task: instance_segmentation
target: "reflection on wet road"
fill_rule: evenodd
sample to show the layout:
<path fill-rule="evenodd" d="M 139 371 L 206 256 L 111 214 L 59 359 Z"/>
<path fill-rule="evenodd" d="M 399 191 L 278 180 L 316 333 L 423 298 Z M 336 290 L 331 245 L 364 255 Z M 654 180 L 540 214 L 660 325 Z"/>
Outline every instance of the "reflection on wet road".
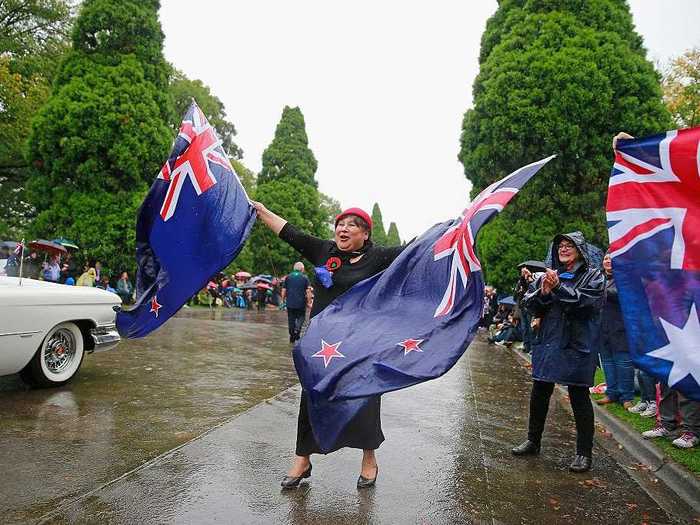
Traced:
<path fill-rule="evenodd" d="M 0 522 L 12 522 L 40 516 L 65 500 L 87 492 L 125 473 L 152 458 L 201 434 L 212 427 L 293 385 L 297 380 L 291 360 L 285 313 L 272 311 L 260 313 L 230 310 L 185 309 L 157 332 L 143 339 L 122 342 L 115 350 L 86 356 L 79 374 L 68 386 L 50 390 L 28 390 L 16 375 L 0 379 L 0 466 L 5 480 L 0 491 Z"/>
<path fill-rule="evenodd" d="M 525 436 L 530 380 L 510 351 L 477 342 L 444 378 L 383 396 L 383 426 L 387 439 L 377 453 L 380 467 L 376 488 L 360 492 L 355 488 L 361 453 L 346 449 L 330 455 L 313 457 L 313 477 L 295 490 L 281 492 L 279 482 L 293 454 L 299 390 L 291 363 L 284 314 L 269 312 L 259 315 L 228 312 L 211 321 L 205 311 L 189 311 L 146 340 L 127 343 L 114 353 L 91 356 L 78 380 L 70 387 L 53 391 L 24 391 L 10 381 L 3 384 L 0 435 L 5 478 L 15 481 L 0 488 L 0 514 L 10 522 L 41 520 L 46 523 L 286 523 L 295 524 L 432 523 L 552 524 L 565 523 L 676 523 L 629 475 L 627 468 L 597 444 L 594 471 L 581 476 L 567 472 L 575 441 L 572 416 L 557 402 L 551 408 L 540 458 L 513 458 L 509 449 Z M 133 469 L 166 450 L 171 450 L 139 468 Z"/>

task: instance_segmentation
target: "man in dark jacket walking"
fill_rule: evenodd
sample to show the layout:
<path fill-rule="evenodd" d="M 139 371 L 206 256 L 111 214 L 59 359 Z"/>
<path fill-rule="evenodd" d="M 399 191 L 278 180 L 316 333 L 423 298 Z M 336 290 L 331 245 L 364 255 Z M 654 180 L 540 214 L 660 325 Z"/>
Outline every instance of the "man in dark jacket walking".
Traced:
<path fill-rule="evenodd" d="M 535 320 L 536 329 L 531 342 L 533 387 L 531 391 L 528 439 L 511 451 L 518 456 L 538 454 L 550 399 L 555 383 L 567 385 L 577 431 L 576 455 L 569 468 L 573 472 L 585 472 L 591 469 L 594 428 L 594 416 L 588 388 L 592 386 L 596 367 L 600 325 L 600 313 L 604 300 L 605 280 L 600 270 L 591 266 L 587 255 L 585 239 L 580 232 L 556 235 L 552 247 L 552 259 L 554 268 L 538 274 L 529 287 L 523 303 Z"/>
<path fill-rule="evenodd" d="M 309 280 L 304 274 L 304 265 L 300 262 L 296 262 L 293 267 L 293 270 L 285 279 L 283 291 L 283 295 L 286 300 L 288 319 L 288 325 L 290 342 L 294 342 L 300 338 L 301 329 L 305 318 L 306 308 L 306 290 L 309 285 Z"/>

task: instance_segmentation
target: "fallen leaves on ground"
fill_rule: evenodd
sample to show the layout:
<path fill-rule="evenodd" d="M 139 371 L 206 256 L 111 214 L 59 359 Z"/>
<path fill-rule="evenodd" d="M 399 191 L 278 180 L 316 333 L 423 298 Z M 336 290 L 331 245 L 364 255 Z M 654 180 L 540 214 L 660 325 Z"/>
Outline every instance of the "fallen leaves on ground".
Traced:
<path fill-rule="evenodd" d="M 607 484 L 606 482 L 594 477 L 594 478 L 589 479 L 582 481 L 578 483 L 586 487 L 607 488 Z"/>

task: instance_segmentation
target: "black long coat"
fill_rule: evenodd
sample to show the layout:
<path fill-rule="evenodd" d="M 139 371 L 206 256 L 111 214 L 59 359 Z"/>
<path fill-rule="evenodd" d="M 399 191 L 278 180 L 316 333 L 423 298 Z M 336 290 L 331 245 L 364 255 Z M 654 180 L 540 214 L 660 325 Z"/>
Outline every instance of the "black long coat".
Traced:
<path fill-rule="evenodd" d="M 583 236 L 579 231 L 555 237 L 552 247 L 552 262 L 559 274 L 560 284 L 547 296 L 541 296 L 540 291 L 544 274 L 540 274 L 531 284 L 523 301 L 525 307 L 534 318 L 541 318 L 539 329 L 534 332 L 531 338 L 533 378 L 542 381 L 567 385 L 592 386 L 597 362 L 597 353 L 600 337 L 600 315 L 604 300 L 605 279 L 601 271 L 590 266 Z M 557 246 L 562 238 L 571 241 L 583 256 L 569 273 L 559 262 Z"/>
<path fill-rule="evenodd" d="M 619 298 L 617 288 L 613 277 L 606 277 L 605 288 L 605 306 L 603 307 L 601 319 L 601 346 L 611 352 L 629 352 L 623 318 L 623 316 L 619 302 Z"/>

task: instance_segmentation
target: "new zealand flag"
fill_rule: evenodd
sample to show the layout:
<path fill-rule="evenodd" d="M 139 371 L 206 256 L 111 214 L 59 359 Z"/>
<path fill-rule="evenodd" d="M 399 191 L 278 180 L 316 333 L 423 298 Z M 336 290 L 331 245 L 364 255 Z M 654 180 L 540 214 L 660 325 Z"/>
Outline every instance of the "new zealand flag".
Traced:
<path fill-rule="evenodd" d="M 355 414 L 367 404 L 367 397 L 403 388 L 441 376 L 455 364 L 474 337 L 482 312 L 484 281 L 475 249 L 475 241 L 480 228 L 501 210 L 532 176 L 548 161 L 551 157 L 524 167 L 486 188 L 456 220 L 436 225 L 408 246 L 387 270 L 357 284 L 327 307 L 313 319 L 306 333 L 294 349 L 293 356 L 302 385 L 308 394 L 310 420 L 317 442 L 322 450 L 331 450 L 343 430 Z"/>
<path fill-rule="evenodd" d="M 137 301 L 133 309 L 117 313 L 117 327 L 122 337 L 133 338 L 144 336 L 157 328 L 178 311 L 190 297 L 203 288 L 209 278 L 227 266 L 240 251 L 255 221 L 255 211 L 214 130 L 198 106 L 193 102 L 184 117 L 170 156 L 155 180 L 139 212 L 136 231 L 137 279 Z"/>
<path fill-rule="evenodd" d="M 608 189 L 607 216 L 611 255 L 632 359 L 641 368 L 690 398 L 700 401 L 700 323 L 698 317 L 698 305 L 700 301 L 700 151 L 700 128 L 691 128 L 639 139 L 619 141 Z"/>

